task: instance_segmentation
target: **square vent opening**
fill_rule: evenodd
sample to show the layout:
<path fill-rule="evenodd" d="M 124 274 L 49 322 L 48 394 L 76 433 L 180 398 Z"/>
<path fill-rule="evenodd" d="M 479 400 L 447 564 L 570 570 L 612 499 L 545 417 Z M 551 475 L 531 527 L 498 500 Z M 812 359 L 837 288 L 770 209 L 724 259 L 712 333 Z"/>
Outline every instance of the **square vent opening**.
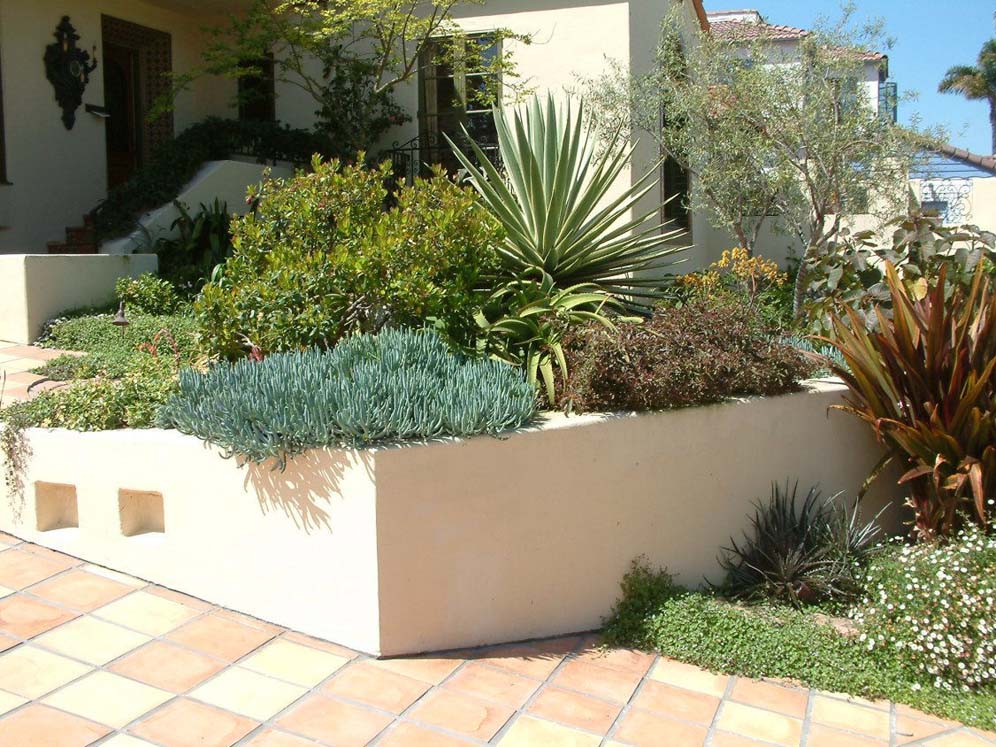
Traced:
<path fill-rule="evenodd" d="M 37 531 L 43 532 L 68 528 L 78 528 L 79 524 L 77 494 L 75 485 L 44 482 L 35 482 L 35 493 L 36 525 Z"/>
<path fill-rule="evenodd" d="M 160 492 L 120 489 L 118 498 L 119 502 L 120 525 L 122 534 L 127 537 L 155 533 L 165 533 L 164 508 L 163 496 Z"/>

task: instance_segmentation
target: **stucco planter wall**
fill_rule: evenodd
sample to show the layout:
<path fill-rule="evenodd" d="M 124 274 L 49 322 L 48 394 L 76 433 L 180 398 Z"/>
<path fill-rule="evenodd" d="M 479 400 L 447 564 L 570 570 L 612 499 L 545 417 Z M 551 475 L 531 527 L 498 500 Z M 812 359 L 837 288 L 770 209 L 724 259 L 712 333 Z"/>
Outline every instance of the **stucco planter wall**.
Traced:
<path fill-rule="evenodd" d="M 840 401 L 841 384 L 820 382 L 799 394 L 654 414 L 548 418 L 543 424 L 499 439 L 482 438 L 356 451 L 317 450 L 292 461 L 285 472 L 254 466 L 241 468 L 198 440 L 168 431 L 122 431 L 90 434 L 32 429 L 26 434 L 32 452 L 22 498 L 8 495 L 0 507 L 0 528 L 21 537 L 277 623 L 371 653 L 390 655 L 530 638 L 597 627 L 617 596 L 619 580 L 634 556 L 643 554 L 693 585 L 717 574 L 716 550 L 743 527 L 752 498 L 767 495 L 771 481 L 797 476 L 803 486 L 819 482 L 827 492 L 857 489 L 880 454 L 865 426 L 827 407 Z"/>

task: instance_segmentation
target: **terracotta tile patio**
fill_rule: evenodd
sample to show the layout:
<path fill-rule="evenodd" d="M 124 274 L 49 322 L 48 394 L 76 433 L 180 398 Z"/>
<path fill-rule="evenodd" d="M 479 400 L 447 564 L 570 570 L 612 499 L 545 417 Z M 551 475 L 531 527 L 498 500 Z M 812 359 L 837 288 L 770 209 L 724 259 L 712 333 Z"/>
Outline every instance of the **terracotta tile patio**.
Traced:
<path fill-rule="evenodd" d="M 0 534 L 0 745 L 15 747 L 188 747 L 318 747 L 460 747 L 490 745 L 505 747 L 685 747 L 757 747 L 764 745 L 839 747 L 926 745 L 933 747 L 993 747 L 996 733 L 973 730 L 886 702 L 872 702 L 775 683 L 722 676 L 641 652 L 598 649 L 593 636 L 569 636 L 551 640 L 402 659 L 379 660 L 266 623 Z"/>
<path fill-rule="evenodd" d="M 67 351 L 40 348 L 40 347 L 0 341 L 0 382 L 6 375 L 6 382 L 0 398 L 0 408 L 14 401 L 24 401 L 44 391 L 65 386 L 65 382 L 51 381 L 33 372 L 45 362 L 63 354 L 78 355 Z"/>

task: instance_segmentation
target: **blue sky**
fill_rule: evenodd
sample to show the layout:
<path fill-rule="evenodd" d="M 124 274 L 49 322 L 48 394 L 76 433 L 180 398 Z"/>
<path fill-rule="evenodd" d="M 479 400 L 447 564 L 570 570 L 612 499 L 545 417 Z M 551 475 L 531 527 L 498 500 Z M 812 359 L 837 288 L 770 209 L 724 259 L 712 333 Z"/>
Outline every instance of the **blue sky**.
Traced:
<path fill-rule="evenodd" d="M 918 101 L 900 101 L 900 119 L 906 123 L 914 112 L 919 114 L 924 124 L 945 126 L 951 143 L 981 154 L 989 153 L 991 146 L 988 106 L 984 101 L 968 101 L 958 95 L 937 93 L 937 86 L 947 69 L 954 64 L 974 64 L 982 44 L 996 34 L 993 16 L 996 8 L 994 0 L 858 0 L 859 18 L 880 18 L 884 20 L 886 32 L 896 42 L 891 50 L 881 50 L 889 55 L 891 76 L 898 84 L 901 92 L 914 91 L 919 94 Z M 705 0 L 706 10 L 753 8 L 759 10 L 768 22 L 808 28 L 820 17 L 838 18 L 841 5 L 839 0 Z"/>

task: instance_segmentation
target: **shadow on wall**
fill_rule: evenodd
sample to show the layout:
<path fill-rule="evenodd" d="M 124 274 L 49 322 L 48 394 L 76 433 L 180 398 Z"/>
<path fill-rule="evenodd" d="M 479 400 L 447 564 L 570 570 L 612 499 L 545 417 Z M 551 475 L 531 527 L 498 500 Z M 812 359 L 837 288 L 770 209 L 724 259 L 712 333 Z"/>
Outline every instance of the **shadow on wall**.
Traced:
<path fill-rule="evenodd" d="M 285 468 L 281 469 L 275 459 L 262 463 L 239 463 L 248 471 L 243 485 L 248 489 L 250 485 L 256 494 L 262 511 L 282 510 L 301 529 L 308 534 L 314 531 L 332 531 L 332 517 L 333 503 L 342 497 L 342 492 L 360 479 L 370 486 L 373 482 L 374 453 L 367 451 L 352 451 L 321 449 L 313 449 L 288 461 Z"/>

